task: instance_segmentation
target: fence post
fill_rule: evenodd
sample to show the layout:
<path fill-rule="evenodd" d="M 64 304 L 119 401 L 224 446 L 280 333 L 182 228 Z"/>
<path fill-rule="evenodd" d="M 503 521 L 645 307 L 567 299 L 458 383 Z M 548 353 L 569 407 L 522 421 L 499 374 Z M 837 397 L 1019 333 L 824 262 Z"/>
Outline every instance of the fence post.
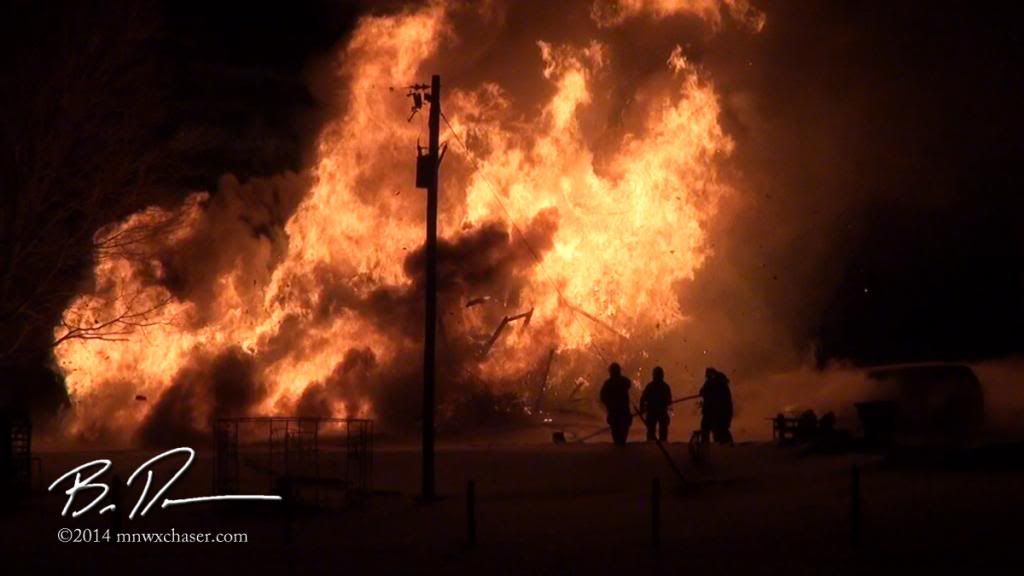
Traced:
<path fill-rule="evenodd" d="M 651 527 L 652 547 L 656 553 L 661 549 L 661 515 L 660 511 L 661 495 L 660 479 L 655 477 L 651 482 L 650 505 L 651 503 Z"/>
<path fill-rule="evenodd" d="M 470 548 L 476 545 L 476 506 L 475 483 L 472 479 L 467 482 L 466 497 L 467 531 L 467 543 Z"/>
<path fill-rule="evenodd" d="M 861 473 L 860 468 L 857 464 L 853 464 L 851 471 L 850 496 L 850 515 L 851 543 L 855 546 L 859 546 L 861 541 L 861 524 L 862 520 L 861 515 Z"/>
<path fill-rule="evenodd" d="M 278 477 L 275 483 L 275 493 L 282 497 L 279 506 L 279 511 L 284 543 L 290 549 L 293 543 L 293 521 L 294 511 L 292 499 L 293 495 L 293 488 L 290 480 L 287 476 Z"/>

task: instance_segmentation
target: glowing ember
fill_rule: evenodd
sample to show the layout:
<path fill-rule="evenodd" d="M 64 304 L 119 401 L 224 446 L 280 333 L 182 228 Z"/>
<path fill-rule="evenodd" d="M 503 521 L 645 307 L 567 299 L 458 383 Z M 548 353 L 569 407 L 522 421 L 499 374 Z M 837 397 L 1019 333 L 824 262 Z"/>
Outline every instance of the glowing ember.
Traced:
<path fill-rule="evenodd" d="M 108 430 L 134 431 L 167 407 L 134 402 L 136 393 L 155 400 L 176 393 L 190 397 L 185 413 L 197 427 L 214 413 L 237 411 L 265 414 L 318 409 L 337 415 L 377 416 L 373 389 L 376 380 L 401 378 L 420 363 L 417 286 L 424 221 L 423 196 L 413 186 L 415 142 L 425 138 L 425 117 L 407 121 L 410 106 L 401 88 L 428 76 L 458 39 L 445 4 L 434 4 L 419 10 L 363 19 L 338 62 L 345 83 L 343 115 L 323 130 L 311 177 L 286 176 L 268 184 L 225 181 L 218 195 L 194 194 L 175 212 L 151 208 L 101 233 L 112 236 L 154 223 L 175 223 L 140 253 L 108 255 L 97 262 L 94 287 L 73 301 L 56 336 L 83 326 L 85 338 L 67 338 L 55 351 L 77 407 L 69 431 L 86 435 Z M 648 339 L 686 320 L 677 295 L 678 281 L 693 278 L 706 257 L 705 230 L 727 188 L 716 169 L 733 145 L 718 123 L 719 109 L 714 89 L 678 50 L 662 55 L 663 73 L 637 89 L 621 116 L 628 120 L 596 142 L 585 113 L 615 80 L 604 71 L 615 54 L 597 41 L 566 47 L 538 41 L 537 69 L 524 75 L 548 94 L 541 109 L 523 113 L 497 84 L 447 87 L 443 109 L 451 124 L 441 186 L 443 355 L 478 381 L 504 383 L 530 370 L 553 349 L 586 354 L 618 351 L 626 340 Z M 688 11 L 717 22 L 719 4 L 705 0 L 686 2 L 622 2 L 614 14 L 594 10 L 595 21 L 605 27 L 644 9 L 656 16 Z M 276 202 L 281 188 L 298 187 L 303 191 L 277 228 L 239 221 L 253 197 L 266 197 L 268 185 Z M 481 359 L 473 347 L 492 333 L 502 316 L 535 309 L 528 328 L 510 325 L 492 351 Z M 184 280 L 173 256 L 187 249 L 214 260 L 212 278 L 196 272 Z M 223 389 L 240 380 L 251 389 L 247 401 L 228 407 Z M 238 230 L 231 236 L 218 236 L 206 230 L 218 214 Z M 753 17 L 747 4 L 730 0 L 728 10 Z M 228 377 L 210 372 L 209 365 L 232 367 Z M 245 251 L 217 238 L 248 242 Z"/>

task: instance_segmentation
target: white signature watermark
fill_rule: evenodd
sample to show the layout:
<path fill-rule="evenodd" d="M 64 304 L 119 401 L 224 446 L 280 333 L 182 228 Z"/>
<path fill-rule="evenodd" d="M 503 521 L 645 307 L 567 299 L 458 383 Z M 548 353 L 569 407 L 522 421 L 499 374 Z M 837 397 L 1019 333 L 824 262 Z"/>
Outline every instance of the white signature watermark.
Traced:
<path fill-rule="evenodd" d="M 151 543 L 248 543 L 249 539 L 247 532 L 180 532 L 173 528 L 164 532 L 119 532 L 108 529 L 103 530 L 95 528 L 60 528 L 57 533 L 57 540 L 62 543 Z"/>
<path fill-rule="evenodd" d="M 188 447 L 179 447 L 160 454 L 146 461 L 135 470 L 128 479 L 126 485 L 130 486 L 142 471 L 146 473 L 146 481 L 139 498 L 127 518 L 134 519 L 137 514 L 143 518 L 178 479 L 188 470 L 195 458 L 195 451 Z M 73 475 L 74 480 L 70 487 L 64 492 L 68 497 L 60 516 L 67 514 L 79 492 L 87 490 L 93 491 L 100 490 L 99 494 L 88 504 L 72 512 L 71 517 L 76 518 L 98 506 L 109 495 L 110 487 L 107 483 L 93 482 L 112 467 L 112 461 L 108 459 L 97 459 L 81 465 L 67 472 L 58 478 L 49 486 L 48 491 L 53 491 L 59 484 Z M 176 454 L 187 454 L 187 459 L 170 480 L 159 489 L 147 501 L 153 482 L 154 475 L 151 466 L 163 459 Z M 160 508 L 194 503 L 231 500 L 280 501 L 283 497 L 276 495 L 219 495 L 176 499 L 163 498 Z M 111 502 L 99 510 L 100 515 L 115 510 L 117 505 Z M 96 468 L 95 472 L 83 479 L 82 474 L 91 468 Z"/>

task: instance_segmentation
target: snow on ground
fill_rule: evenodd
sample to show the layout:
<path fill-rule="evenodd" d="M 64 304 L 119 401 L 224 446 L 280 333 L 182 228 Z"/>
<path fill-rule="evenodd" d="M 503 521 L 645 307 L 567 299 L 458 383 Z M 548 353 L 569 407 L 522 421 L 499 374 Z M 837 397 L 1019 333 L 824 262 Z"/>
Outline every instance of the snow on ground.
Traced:
<path fill-rule="evenodd" d="M 424 505 L 414 501 L 420 484 L 418 447 L 404 443 L 377 446 L 373 482 L 378 494 L 360 507 L 294 510 L 289 520 L 276 503 L 213 503 L 151 511 L 147 517 L 122 524 L 130 531 L 246 531 L 249 544 L 59 544 L 55 534 L 60 527 L 110 527 L 110 515 L 61 519 L 62 494 L 35 495 L 29 503 L 0 517 L 0 540 L 5 558 L 16 558 L 16 574 L 32 572 L 111 573 L 128 570 L 150 573 L 284 574 L 288 573 L 377 574 L 442 573 L 446 574 L 861 573 L 869 569 L 890 572 L 900 565 L 939 574 L 1016 558 L 1020 512 L 1024 509 L 1024 467 L 966 468 L 934 462 L 913 465 L 869 455 L 810 456 L 796 449 L 758 443 L 712 448 L 709 461 L 701 465 L 690 462 L 683 442 L 667 446 L 687 479 L 682 485 L 655 446 L 637 442 L 621 449 L 605 442 L 553 445 L 545 428 L 483 440 L 444 444 L 437 455 L 439 502 Z M 45 453 L 41 455 L 47 479 L 93 458 L 110 457 L 122 479 L 154 452 L 128 451 L 113 453 Z M 176 497 L 211 494 L 212 453 L 207 450 L 170 494 Z M 862 467 L 863 541 L 859 548 L 850 544 L 850 470 L 854 463 Z M 651 547 L 649 495 L 652 477 L 663 484 L 661 553 Z M 464 492 L 468 479 L 477 485 L 478 545 L 467 548 Z M 129 507 L 138 494 L 134 488 L 125 491 Z"/>

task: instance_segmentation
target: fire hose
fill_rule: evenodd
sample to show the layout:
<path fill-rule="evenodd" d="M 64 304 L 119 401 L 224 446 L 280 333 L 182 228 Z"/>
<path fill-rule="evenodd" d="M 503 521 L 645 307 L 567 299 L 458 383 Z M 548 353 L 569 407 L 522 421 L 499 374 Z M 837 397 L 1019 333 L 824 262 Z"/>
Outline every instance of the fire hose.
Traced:
<path fill-rule="evenodd" d="M 681 483 L 685 484 L 687 480 L 661 441 L 655 438 L 654 441 L 659 450 L 666 460 L 670 467 Z M 640 412 L 639 408 L 637 406 L 634 411 L 644 424 L 647 425 L 647 421 Z M 692 399 L 700 395 L 680 399 L 677 401 L 682 401 L 686 399 Z M 675 400 L 668 405 L 675 403 Z"/>
<path fill-rule="evenodd" d="M 581 443 L 604 433 L 610 430 L 610 426 L 607 426 L 579 439 L 574 441 Z M 674 399 L 668 403 L 669 406 L 686 401 L 701 398 L 699 394 Z M 631 417 L 640 417 L 643 422 L 642 413 L 638 407 L 634 407 Z"/>

